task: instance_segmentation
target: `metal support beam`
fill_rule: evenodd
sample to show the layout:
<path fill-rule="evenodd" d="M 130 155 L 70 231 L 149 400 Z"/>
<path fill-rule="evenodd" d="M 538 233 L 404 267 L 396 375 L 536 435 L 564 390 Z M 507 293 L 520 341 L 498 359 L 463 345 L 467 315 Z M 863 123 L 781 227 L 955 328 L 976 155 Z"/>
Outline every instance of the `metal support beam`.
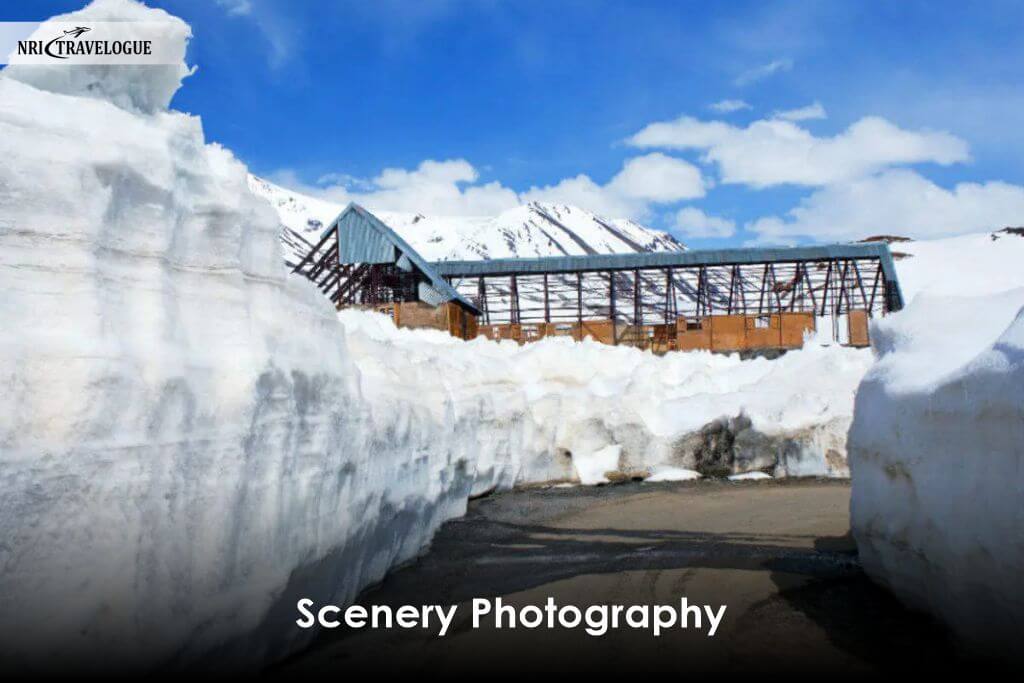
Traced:
<path fill-rule="evenodd" d="M 577 315 L 578 335 L 578 341 L 582 341 L 583 335 L 582 325 L 583 321 L 582 285 L 582 273 L 577 273 Z"/>
<path fill-rule="evenodd" d="M 550 307 L 549 286 L 548 275 L 546 272 L 543 277 L 543 289 L 544 311 L 544 319 L 545 323 L 551 323 Z"/>
<path fill-rule="evenodd" d="M 643 314 L 641 304 L 641 283 L 640 270 L 635 268 L 634 273 L 634 305 L 633 320 L 634 326 L 643 326 Z"/>
<path fill-rule="evenodd" d="M 512 324 L 519 324 L 521 320 L 520 315 L 520 304 L 518 283 L 518 279 L 516 275 L 512 275 L 510 292 L 511 298 L 511 320 Z"/>

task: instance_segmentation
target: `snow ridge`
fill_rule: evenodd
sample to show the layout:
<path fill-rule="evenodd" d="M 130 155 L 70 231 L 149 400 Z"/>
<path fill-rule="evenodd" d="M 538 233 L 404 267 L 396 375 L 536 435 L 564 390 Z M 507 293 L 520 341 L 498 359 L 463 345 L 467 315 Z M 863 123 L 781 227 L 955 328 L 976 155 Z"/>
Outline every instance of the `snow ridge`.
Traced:
<path fill-rule="evenodd" d="M 494 217 L 431 216 L 383 211 L 373 212 L 429 261 L 463 260 L 662 251 L 683 251 L 685 247 L 669 234 L 645 227 L 629 219 L 608 219 L 573 206 L 533 202 L 508 210 Z M 306 252 L 306 244 L 315 244 L 324 227 L 345 207 L 280 187 L 264 179 L 249 175 L 249 186 L 253 193 L 268 200 L 277 209 L 282 226 L 282 245 L 286 262 L 296 264 Z"/>

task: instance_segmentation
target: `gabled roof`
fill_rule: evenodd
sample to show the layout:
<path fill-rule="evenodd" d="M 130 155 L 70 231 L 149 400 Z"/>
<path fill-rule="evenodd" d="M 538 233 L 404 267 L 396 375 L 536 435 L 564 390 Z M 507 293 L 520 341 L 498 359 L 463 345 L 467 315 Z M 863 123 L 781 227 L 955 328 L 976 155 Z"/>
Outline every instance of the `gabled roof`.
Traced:
<path fill-rule="evenodd" d="M 429 291 L 425 292 L 421 289 L 420 295 L 431 303 L 440 303 L 444 301 L 455 301 L 478 315 L 480 311 L 470 302 L 458 293 L 437 271 L 397 233 L 364 208 L 351 202 L 329 225 L 321 234 L 325 235 L 336 227 L 338 228 L 338 258 L 341 263 L 370 263 L 375 264 L 394 263 L 404 270 L 414 268 L 426 278 Z"/>

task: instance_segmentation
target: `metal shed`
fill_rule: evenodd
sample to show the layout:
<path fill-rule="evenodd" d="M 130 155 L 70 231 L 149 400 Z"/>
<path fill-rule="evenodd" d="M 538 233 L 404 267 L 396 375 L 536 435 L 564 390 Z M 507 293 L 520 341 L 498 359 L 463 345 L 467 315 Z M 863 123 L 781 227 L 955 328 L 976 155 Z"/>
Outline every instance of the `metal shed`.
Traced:
<path fill-rule="evenodd" d="M 359 305 L 376 305 L 400 302 L 420 302 L 433 306 L 453 302 L 475 316 L 479 313 L 475 305 L 457 291 L 399 235 L 364 208 L 351 202 L 321 234 L 321 239 L 295 267 L 292 272 L 302 274 L 317 284 L 338 308 Z"/>

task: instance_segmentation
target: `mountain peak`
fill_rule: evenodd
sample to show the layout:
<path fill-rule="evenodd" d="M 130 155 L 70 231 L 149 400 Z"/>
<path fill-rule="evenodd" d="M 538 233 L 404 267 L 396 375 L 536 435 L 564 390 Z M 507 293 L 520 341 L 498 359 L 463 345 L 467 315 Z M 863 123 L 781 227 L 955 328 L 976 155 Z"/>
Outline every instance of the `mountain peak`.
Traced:
<path fill-rule="evenodd" d="M 685 251 L 685 246 L 667 233 L 648 228 L 630 219 L 608 219 L 571 205 L 552 203 L 531 202 L 507 210 L 495 216 L 472 217 L 462 216 L 442 216 L 381 211 L 373 211 L 378 217 L 398 233 L 428 260 L 480 260 L 502 258 L 671 251 Z M 256 176 L 249 176 L 251 192 L 267 199 L 277 210 L 284 227 L 282 237 L 286 261 L 296 263 L 318 239 L 322 230 L 343 210 L 342 206 L 283 188 Z"/>

